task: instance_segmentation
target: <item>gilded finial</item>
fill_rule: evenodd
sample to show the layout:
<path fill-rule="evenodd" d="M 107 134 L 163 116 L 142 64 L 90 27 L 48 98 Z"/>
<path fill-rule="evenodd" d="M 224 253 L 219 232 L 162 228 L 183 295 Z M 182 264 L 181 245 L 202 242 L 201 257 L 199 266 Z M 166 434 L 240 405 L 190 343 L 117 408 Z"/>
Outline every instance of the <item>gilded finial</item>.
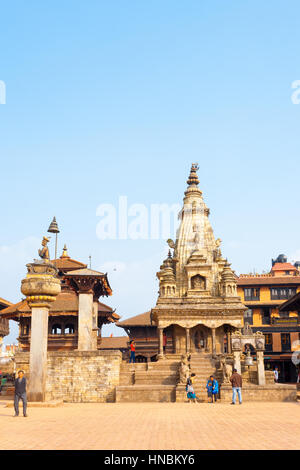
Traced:
<path fill-rule="evenodd" d="M 53 219 L 49 227 L 48 232 L 50 233 L 54 233 L 56 234 L 60 232 L 58 226 L 56 219 L 56 217 L 53 217 Z"/>
<path fill-rule="evenodd" d="M 189 186 L 194 185 L 198 186 L 199 185 L 199 181 L 197 173 L 198 169 L 199 171 L 199 167 L 198 163 L 193 163 L 191 167 L 191 169 L 188 181 L 187 182 L 187 183 Z"/>
<path fill-rule="evenodd" d="M 63 254 L 62 252 L 61 258 L 69 258 L 69 257 L 66 244 L 65 243 L 63 250 Z"/>

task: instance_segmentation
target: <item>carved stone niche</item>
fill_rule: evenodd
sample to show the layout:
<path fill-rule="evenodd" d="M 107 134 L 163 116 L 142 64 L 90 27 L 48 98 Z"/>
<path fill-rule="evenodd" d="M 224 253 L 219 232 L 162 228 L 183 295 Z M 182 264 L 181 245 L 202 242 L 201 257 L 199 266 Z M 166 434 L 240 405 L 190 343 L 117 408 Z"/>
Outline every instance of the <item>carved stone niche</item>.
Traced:
<path fill-rule="evenodd" d="M 242 342 L 240 338 L 232 338 L 232 349 L 235 351 L 241 351 L 242 349 Z"/>
<path fill-rule="evenodd" d="M 191 277 L 191 289 L 196 290 L 206 290 L 206 278 L 200 275 L 200 274 L 194 275 L 196 276 Z"/>
<path fill-rule="evenodd" d="M 265 349 L 265 338 L 262 332 L 258 332 L 255 334 L 255 338 L 256 350 L 259 351 L 264 351 Z"/>

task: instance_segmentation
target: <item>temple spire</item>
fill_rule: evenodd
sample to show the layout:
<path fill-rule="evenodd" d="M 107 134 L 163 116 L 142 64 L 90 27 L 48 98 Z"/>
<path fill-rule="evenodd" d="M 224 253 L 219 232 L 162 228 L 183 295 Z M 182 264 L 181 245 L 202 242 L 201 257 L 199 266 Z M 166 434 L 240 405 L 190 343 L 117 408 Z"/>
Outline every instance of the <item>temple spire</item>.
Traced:
<path fill-rule="evenodd" d="M 197 171 L 199 170 L 199 166 L 198 163 L 193 163 L 191 167 L 190 173 L 189 177 L 187 181 L 188 187 L 185 193 L 185 196 L 189 196 L 193 195 L 197 197 L 202 196 L 202 192 L 199 188 L 199 181 Z"/>

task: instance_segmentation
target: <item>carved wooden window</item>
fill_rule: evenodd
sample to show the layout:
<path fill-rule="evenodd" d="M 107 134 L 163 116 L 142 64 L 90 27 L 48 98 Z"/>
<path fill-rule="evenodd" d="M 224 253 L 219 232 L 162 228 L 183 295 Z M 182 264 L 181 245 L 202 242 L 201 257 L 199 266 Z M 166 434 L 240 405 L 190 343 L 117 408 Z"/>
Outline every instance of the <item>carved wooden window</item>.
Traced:
<path fill-rule="evenodd" d="M 296 288 L 292 288 L 284 287 L 282 288 L 271 288 L 271 299 L 274 300 L 283 300 L 288 299 L 296 294 Z"/>
<path fill-rule="evenodd" d="M 288 333 L 282 333 L 281 335 L 281 339 L 282 351 L 291 351 L 291 345 L 290 334 Z"/>
<path fill-rule="evenodd" d="M 265 334 L 264 333 L 265 339 L 265 347 L 266 351 L 270 352 L 271 351 L 273 350 L 273 335 L 269 333 Z"/>
<path fill-rule="evenodd" d="M 253 311 L 252 309 L 248 309 L 244 314 L 244 321 L 245 325 L 247 322 L 249 325 L 253 325 Z"/>
<path fill-rule="evenodd" d="M 245 301 L 261 300 L 260 299 L 260 289 L 258 288 L 245 288 L 244 291 L 244 295 Z"/>

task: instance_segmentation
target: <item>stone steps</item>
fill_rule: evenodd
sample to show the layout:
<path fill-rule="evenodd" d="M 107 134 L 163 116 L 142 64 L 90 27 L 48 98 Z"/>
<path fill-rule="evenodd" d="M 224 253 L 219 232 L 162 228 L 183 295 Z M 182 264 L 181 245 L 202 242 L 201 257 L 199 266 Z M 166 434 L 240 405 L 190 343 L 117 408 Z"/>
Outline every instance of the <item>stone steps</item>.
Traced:
<path fill-rule="evenodd" d="M 168 385 L 135 385 L 133 386 L 120 386 L 116 387 L 116 402 L 125 402 L 129 403 L 142 402 L 175 402 L 176 398 L 176 387 Z"/>
<path fill-rule="evenodd" d="M 179 376 L 180 360 L 173 356 L 160 361 L 143 364 L 130 365 L 124 362 L 121 367 L 120 384 L 116 389 L 116 401 L 121 402 L 151 402 L 176 401 L 176 391 L 179 380 Z M 207 401 L 207 396 L 206 385 L 210 375 L 215 375 L 217 379 L 219 378 L 216 372 L 215 364 L 210 355 L 197 354 L 192 356 L 191 365 L 191 372 L 196 374 L 194 385 L 197 398 L 202 402 Z M 185 386 L 181 386 L 180 397 L 180 401 L 187 401 L 185 389 Z"/>
<path fill-rule="evenodd" d="M 119 384 L 122 385 L 133 385 L 134 381 L 134 374 L 127 373 L 120 373 Z"/>
<path fill-rule="evenodd" d="M 165 376 L 167 375 L 161 374 L 157 374 L 151 373 L 153 374 L 149 374 L 145 373 L 147 374 L 136 374 L 135 377 L 135 385 L 145 385 L 149 384 L 158 385 L 176 385 L 178 381 L 178 375 L 176 374 Z"/>

